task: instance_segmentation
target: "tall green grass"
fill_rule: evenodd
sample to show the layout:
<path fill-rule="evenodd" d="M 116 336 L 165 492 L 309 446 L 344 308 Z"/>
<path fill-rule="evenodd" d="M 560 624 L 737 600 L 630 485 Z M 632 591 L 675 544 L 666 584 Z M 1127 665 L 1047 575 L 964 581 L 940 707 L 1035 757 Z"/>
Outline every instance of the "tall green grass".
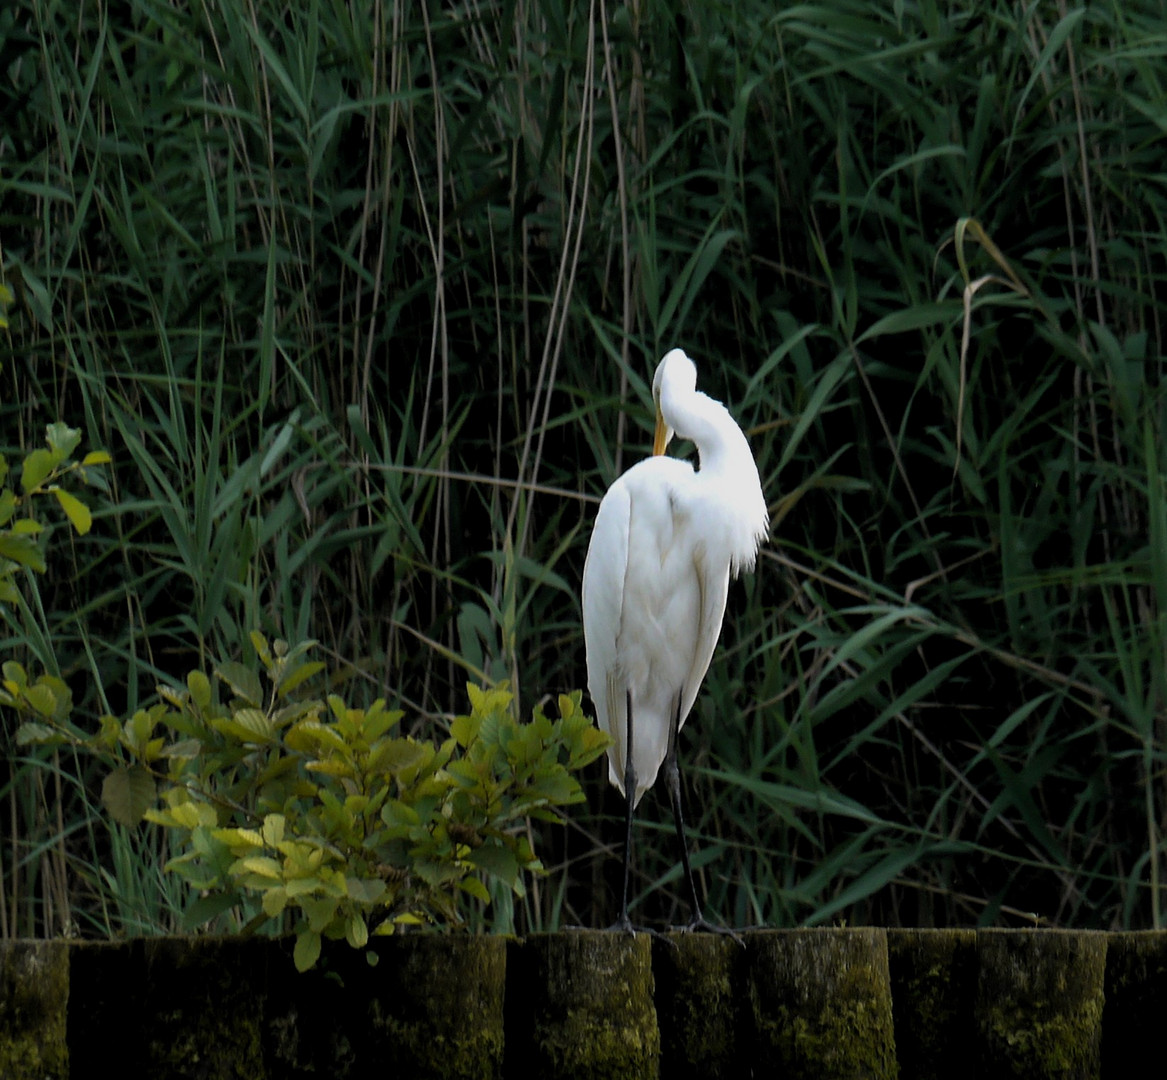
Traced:
<path fill-rule="evenodd" d="M 683 741 L 699 869 L 713 910 L 732 922 L 1159 926 L 1163 915 L 1165 533 L 1162 369 L 1166 200 L 1161 176 L 1166 37 L 1158 4 L 1126 4 L 812 4 L 408 4 L 128 3 L 83 9 L 25 0 L 0 12 L 0 267 L 20 299 L 0 351 L 0 443 L 25 446 L 59 416 L 115 455 L 112 497 L 87 538 L 60 543 L 25 621 L 6 611 L 6 654 L 60 669 L 73 686 L 79 724 L 128 709 L 206 658 L 248 654 L 248 631 L 319 640 L 354 684 L 403 704 L 420 730 L 441 727 L 465 680 L 510 679 L 524 704 L 584 682 L 577 587 L 594 504 L 612 478 L 647 451 L 648 383 L 658 356 L 678 342 L 699 362 L 701 388 L 726 401 L 752 437 L 775 525 L 758 573 L 734 589 L 722 641 Z M 86 763 L 27 758 L 9 741 L 3 865 L 7 933 L 138 932 L 170 925 L 158 838 L 124 835 L 100 817 Z M 619 812 L 597 768 L 588 812 L 543 841 L 554 874 L 531 891 L 519 926 L 611 922 Z M 640 916 L 684 917 L 668 825 L 648 799 L 638 827 Z"/>

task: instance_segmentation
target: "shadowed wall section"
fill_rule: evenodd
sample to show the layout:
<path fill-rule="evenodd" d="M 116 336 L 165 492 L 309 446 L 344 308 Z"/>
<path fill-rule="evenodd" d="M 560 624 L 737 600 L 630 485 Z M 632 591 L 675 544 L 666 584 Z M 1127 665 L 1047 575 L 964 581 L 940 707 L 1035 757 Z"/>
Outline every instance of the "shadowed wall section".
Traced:
<path fill-rule="evenodd" d="M 738 942 L 707 934 L 646 936 L 580 931 L 515 938 L 409 934 L 380 940 L 367 951 L 332 948 L 313 972 L 295 973 L 290 940 L 140 939 L 126 943 L 14 942 L 0 944 L 0 1074 L 8 1080 L 80 1080 L 106 1074 L 114 1057 L 121 1076 L 154 1078 L 272 1078 L 384 1076 L 413 1078 L 686 1078 L 691 1077 L 892 1078 L 1003 1076 L 1082 1078 L 1131 1076 L 1155 1053 L 1167 996 L 1167 933 L 844 929 L 749 932 Z"/>

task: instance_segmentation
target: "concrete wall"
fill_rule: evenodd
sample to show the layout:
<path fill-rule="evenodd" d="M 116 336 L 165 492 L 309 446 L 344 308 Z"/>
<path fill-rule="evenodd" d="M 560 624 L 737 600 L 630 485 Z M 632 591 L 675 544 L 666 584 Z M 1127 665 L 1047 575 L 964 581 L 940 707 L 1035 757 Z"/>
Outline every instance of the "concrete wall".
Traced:
<path fill-rule="evenodd" d="M 183 1078 L 513 1078 L 765 1077 L 802 1078 L 1128 1077 L 1154 1075 L 1162 1064 L 1163 1022 L 1167 1027 L 1167 933 L 1113 934 L 1059 931 L 918 931 L 857 928 L 750 932 L 736 940 L 707 934 L 652 936 L 583 931 L 541 935 L 522 940 L 430 934 L 380 939 L 369 954 L 336 946 L 306 975 L 293 970 L 290 941 L 191 938 L 138 940 L 124 943 L 0 942 L 0 1079 L 77 1080 L 114 1074 L 121 1080 Z"/>

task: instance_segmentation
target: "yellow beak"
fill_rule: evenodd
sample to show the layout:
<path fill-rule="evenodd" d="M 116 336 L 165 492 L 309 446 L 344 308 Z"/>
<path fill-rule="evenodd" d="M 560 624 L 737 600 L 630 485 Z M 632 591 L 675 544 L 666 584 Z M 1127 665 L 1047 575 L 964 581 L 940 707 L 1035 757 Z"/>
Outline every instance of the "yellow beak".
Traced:
<path fill-rule="evenodd" d="M 668 427 L 658 406 L 656 413 L 656 419 L 654 435 L 653 452 L 653 456 L 658 456 L 664 453 L 668 440 Z"/>

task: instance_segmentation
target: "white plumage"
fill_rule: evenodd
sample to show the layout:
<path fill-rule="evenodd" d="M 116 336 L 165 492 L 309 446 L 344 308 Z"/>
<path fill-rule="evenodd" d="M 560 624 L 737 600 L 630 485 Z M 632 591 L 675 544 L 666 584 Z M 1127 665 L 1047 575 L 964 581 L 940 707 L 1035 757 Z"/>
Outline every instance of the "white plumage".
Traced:
<path fill-rule="evenodd" d="M 609 753 L 609 780 L 630 799 L 629 812 L 653 783 L 669 750 L 670 728 L 675 720 L 683 726 L 706 672 L 721 628 L 730 577 L 752 568 L 769 523 L 758 471 L 744 434 L 721 403 L 696 390 L 696 366 L 681 349 L 673 349 L 661 360 L 652 383 L 658 418 L 653 457 L 634 465 L 612 484 L 599 507 L 583 573 L 582 601 L 589 688 L 599 726 L 613 738 Z M 660 456 L 674 433 L 693 441 L 699 454 L 699 470 L 682 460 Z M 625 792 L 628 698 L 632 703 L 634 793 Z M 679 802 L 674 803 L 680 833 Z"/>

